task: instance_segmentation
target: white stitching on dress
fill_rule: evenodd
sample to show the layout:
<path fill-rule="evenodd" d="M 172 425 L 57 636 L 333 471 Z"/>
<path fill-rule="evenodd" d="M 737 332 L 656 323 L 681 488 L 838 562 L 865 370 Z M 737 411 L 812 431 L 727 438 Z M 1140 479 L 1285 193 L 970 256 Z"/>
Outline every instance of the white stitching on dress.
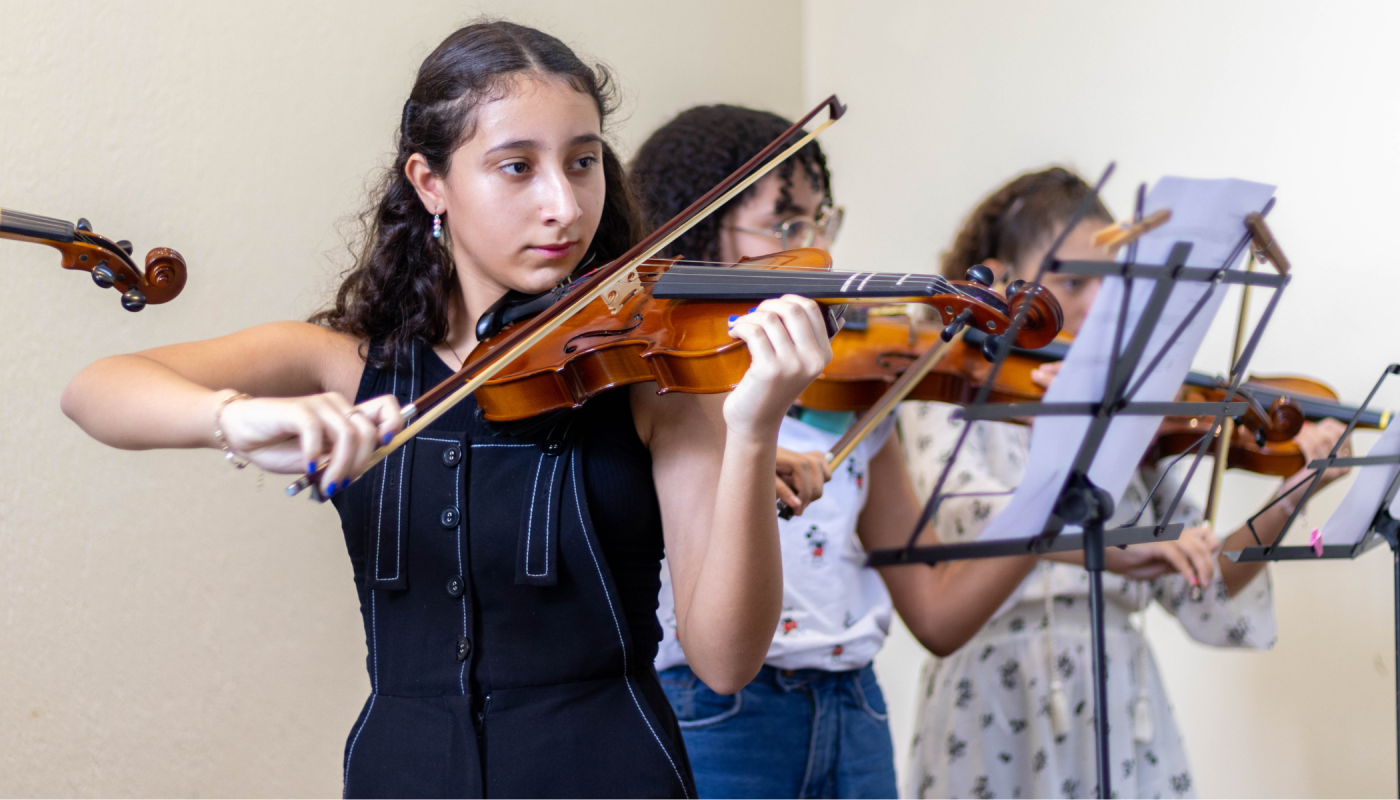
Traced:
<path fill-rule="evenodd" d="M 370 697 L 370 704 L 366 711 L 365 716 L 352 739 L 346 758 L 346 762 L 343 777 L 342 799 L 347 796 L 348 784 L 348 774 L 353 756 L 353 751 L 360 735 L 367 723 L 377 697 L 377 693 L 372 693 Z"/>
<path fill-rule="evenodd" d="M 381 561 L 384 491 L 387 485 L 388 473 L 387 463 L 382 471 L 381 482 L 381 494 L 378 509 L 378 518 L 375 535 L 375 561 L 374 576 L 376 580 L 382 580 L 380 566 Z M 392 391 L 397 399 L 398 370 L 396 369 L 393 376 Z"/>
<path fill-rule="evenodd" d="M 616 610 L 613 605 L 613 601 L 592 546 L 587 526 L 583 519 L 581 503 L 579 499 L 577 476 L 579 470 L 576 450 L 571 455 L 573 467 L 571 474 L 576 513 L 578 514 L 584 540 L 599 576 L 602 589 L 612 617 L 622 650 L 624 671 L 623 678 L 635 705 L 644 722 L 671 765 L 686 798 L 690 797 L 684 781 L 679 772 L 671 755 L 652 726 L 641 706 L 632 687 L 627 670 L 627 649 L 625 640 L 621 633 Z"/>
<path fill-rule="evenodd" d="M 525 575 L 532 577 L 537 577 L 529 571 L 529 561 L 530 547 L 532 536 L 535 503 L 538 493 L 538 480 L 544 460 L 545 455 L 542 451 L 537 464 L 537 470 L 532 489 L 531 503 L 527 523 L 527 532 L 525 562 Z"/>
<path fill-rule="evenodd" d="M 378 693 L 377 626 L 377 610 L 375 590 L 370 588 L 371 608 L 371 633 L 373 674 L 372 679 L 372 692 L 370 698 L 370 703 L 364 717 L 351 740 L 350 746 L 347 752 L 343 778 L 342 798 L 345 798 L 348 781 L 348 774 L 353 756 L 353 751 L 360 735 L 367 723 Z"/>

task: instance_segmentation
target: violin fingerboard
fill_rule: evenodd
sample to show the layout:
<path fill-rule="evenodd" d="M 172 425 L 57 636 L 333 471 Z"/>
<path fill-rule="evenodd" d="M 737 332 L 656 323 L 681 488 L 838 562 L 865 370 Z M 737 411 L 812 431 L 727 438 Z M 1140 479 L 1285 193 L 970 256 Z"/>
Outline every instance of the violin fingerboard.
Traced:
<path fill-rule="evenodd" d="M 64 221 L 0 208 L 0 235 L 7 234 L 67 243 L 74 242 L 74 224 Z"/>

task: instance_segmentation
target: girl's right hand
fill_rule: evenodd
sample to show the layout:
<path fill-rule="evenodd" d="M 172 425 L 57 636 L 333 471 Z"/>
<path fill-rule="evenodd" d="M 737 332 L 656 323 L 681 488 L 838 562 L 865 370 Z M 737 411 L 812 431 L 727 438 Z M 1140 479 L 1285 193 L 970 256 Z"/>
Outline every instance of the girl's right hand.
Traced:
<path fill-rule="evenodd" d="M 404 428 L 399 404 L 392 395 L 377 397 L 355 406 L 338 393 L 330 393 L 294 398 L 253 398 L 234 401 L 223 407 L 218 420 L 230 450 L 265 470 L 276 473 L 301 474 L 323 468 L 318 485 L 327 497 L 347 487 L 352 478 L 362 473 L 372 453 Z"/>
<path fill-rule="evenodd" d="M 1220 543 L 1210 526 L 1204 525 L 1185 529 L 1177 540 L 1132 545 L 1125 548 L 1109 547 L 1106 551 L 1108 571 L 1138 580 L 1151 580 L 1173 571 L 1182 573 L 1191 586 L 1203 588 L 1212 583 L 1215 566 L 1215 552 Z"/>
<path fill-rule="evenodd" d="M 823 495 L 825 483 L 831 479 L 832 474 L 825 453 L 813 451 L 799 453 L 779 447 L 777 453 L 777 466 L 776 487 L 778 499 L 784 502 L 799 517 L 807 507 Z"/>

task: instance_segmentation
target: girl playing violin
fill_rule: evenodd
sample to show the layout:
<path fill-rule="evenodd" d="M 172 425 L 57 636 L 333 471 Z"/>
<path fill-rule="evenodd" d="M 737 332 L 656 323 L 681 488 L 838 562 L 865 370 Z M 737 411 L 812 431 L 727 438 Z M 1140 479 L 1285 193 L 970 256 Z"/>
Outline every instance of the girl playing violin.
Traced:
<path fill-rule="evenodd" d="M 676 625 L 696 675 L 720 693 L 735 692 L 758 672 L 781 613 L 781 562 L 772 497 L 777 434 L 788 406 L 831 358 L 822 316 L 813 302 L 792 297 L 764 302 L 731 326 L 750 351 L 753 366 L 729 395 L 658 394 L 647 384 L 611 391 L 574 410 L 510 427 L 488 426 L 465 401 L 353 484 L 375 448 L 401 429 L 400 407 L 454 373 L 476 344 L 474 322 L 510 290 L 531 295 L 623 253 L 640 235 L 622 166 L 603 136 L 613 97 L 608 72 L 587 65 L 552 35 L 506 22 L 485 22 L 455 31 L 424 60 L 402 112 L 396 156 L 365 218 L 367 237 L 332 306 L 306 323 L 270 323 L 209 341 L 173 345 L 96 362 L 73 380 L 62 398 L 65 412 L 99 441 L 121 448 L 206 447 L 277 473 L 320 472 L 319 487 L 340 513 L 364 621 L 372 692 L 347 739 L 343 769 L 346 796 L 695 796 L 693 780 L 677 724 L 651 666 L 661 634 L 654 617 L 663 549 L 669 560 Z"/>
<path fill-rule="evenodd" d="M 921 510 L 890 423 L 862 442 L 845 462 L 828 469 L 825 453 L 855 420 L 852 413 L 817 412 L 794 405 L 779 429 L 779 496 L 802 514 L 779 523 L 783 564 L 783 610 L 758 677 L 736 693 L 718 692 L 699 676 L 691 644 L 679 636 L 670 584 L 663 583 L 659 615 L 665 632 L 656 663 L 665 690 L 677 712 L 702 797 L 894 797 L 896 792 L 893 752 L 884 703 L 871 663 L 885 641 L 893 608 L 931 651 L 947 655 L 972 636 L 1035 566 L 1033 557 L 951 562 L 934 567 L 891 567 L 878 574 L 864 567 L 864 549 L 902 545 Z M 839 231 L 842 210 L 832 204 L 831 176 L 819 145 L 813 143 L 672 245 L 671 254 L 722 265 L 788 248 L 829 246 Z M 775 114 L 721 104 L 689 109 L 655 132 L 637 152 L 630 176 L 652 224 L 666 220 L 790 126 Z"/>
<path fill-rule="evenodd" d="M 915 797 L 1009 796 L 1088 796 L 1096 792 L 1087 575 L 1080 566 L 1043 562 L 988 624 L 953 656 L 928 660 L 906 792 Z M 1105 579 L 1109 738 L 1115 793 L 1126 798 L 1192 796 L 1195 789 L 1172 711 L 1140 625 L 1149 602 L 1156 601 L 1201 643 L 1268 649 L 1277 637 L 1269 579 L 1261 563 L 1237 564 L 1218 554 L 1219 544 L 1194 505 L 1184 499 L 1172 520 L 1190 525 L 1179 541 L 1108 550 L 1122 578 Z M 943 259 L 943 274 L 960 277 L 974 264 L 987 264 L 1003 282 L 1030 278 L 1090 187 L 1075 174 L 1057 167 L 1017 177 L 977 205 Z M 953 492 L 978 496 L 953 497 L 943 503 L 934 524 L 942 541 L 971 541 L 1009 499 L 1009 491 L 1020 483 L 1029 449 L 1028 427 L 976 421 L 950 476 Z M 901 409 L 899 423 L 911 472 L 922 496 L 931 490 L 964 423 L 951 418 L 952 405 L 910 402 Z M 1066 334 L 1075 334 L 1096 297 L 1100 280 L 1050 272 L 1044 280 L 1063 308 Z M 1058 253 L 1065 260 L 1096 260 L 1110 257 L 1091 243 L 1093 234 L 1113 219 L 1096 199 L 1087 218 L 1071 231 Z M 1306 425 L 1295 441 L 1310 460 L 1326 455 L 1344 429 L 1335 419 Z M 1142 507 L 1159 474 L 1146 468 L 1130 484 L 1110 524 L 1119 524 Z M 1295 493 L 1261 516 L 1254 524 L 1265 544 L 1275 541 L 1293 507 Z M 1140 524 L 1151 524 L 1180 486 L 1174 469 L 1153 497 Z M 1255 541 L 1244 526 L 1226 540 L 1224 550 L 1236 550 Z M 1040 367 L 1032 377 L 1048 386 L 1059 366 Z M 1305 471 L 1285 480 L 1281 493 L 1310 475 Z M 1323 477 L 1329 483 L 1346 472 L 1335 468 Z"/>

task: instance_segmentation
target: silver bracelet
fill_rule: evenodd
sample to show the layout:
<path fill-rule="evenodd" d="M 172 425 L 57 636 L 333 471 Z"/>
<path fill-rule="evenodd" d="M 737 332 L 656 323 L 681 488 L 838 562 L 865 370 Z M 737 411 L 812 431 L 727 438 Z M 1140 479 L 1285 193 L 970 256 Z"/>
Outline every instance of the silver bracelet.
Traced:
<path fill-rule="evenodd" d="M 214 432 L 215 438 L 223 451 L 226 459 L 237 469 L 244 469 L 249 465 L 250 461 L 237 455 L 229 445 L 221 426 L 221 416 L 225 408 L 232 403 L 239 400 L 251 399 L 250 395 L 234 391 L 220 402 L 214 413 Z"/>

